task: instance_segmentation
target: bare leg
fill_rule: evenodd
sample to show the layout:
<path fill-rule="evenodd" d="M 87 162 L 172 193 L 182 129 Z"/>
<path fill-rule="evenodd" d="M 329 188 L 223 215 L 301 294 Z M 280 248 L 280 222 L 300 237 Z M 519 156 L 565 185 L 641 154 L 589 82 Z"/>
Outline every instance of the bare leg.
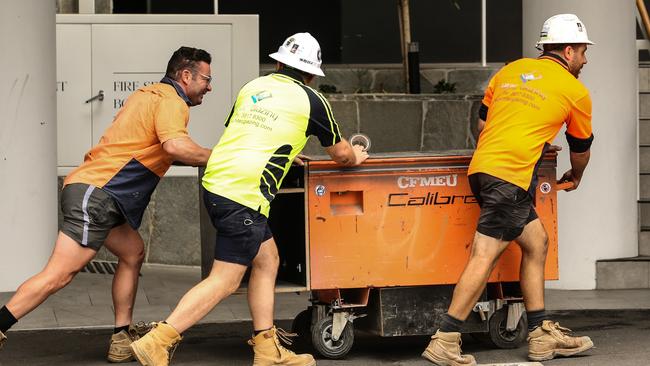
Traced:
<path fill-rule="evenodd" d="M 527 311 L 534 311 L 544 309 L 544 274 L 548 243 L 548 238 L 545 230 L 540 220 L 536 219 L 526 225 L 522 233 L 516 240 L 522 250 L 522 256 L 520 272 L 520 283 L 525 305 Z"/>
<path fill-rule="evenodd" d="M 274 305 L 275 285 L 277 273 L 279 265 L 279 257 L 276 245 L 272 238 L 263 242 L 257 255 L 253 261 L 251 274 L 248 287 L 248 301 L 253 321 L 253 326 L 255 330 L 263 330 L 271 328 L 274 323 Z"/>
<path fill-rule="evenodd" d="M 219 302 L 237 290 L 247 267 L 242 265 L 215 260 L 211 272 L 208 277 L 195 286 L 186 293 L 170 316 L 165 320 L 168 324 L 175 328 L 178 333 L 182 333 L 208 314 Z"/>
<path fill-rule="evenodd" d="M 448 311 L 449 315 L 460 320 L 465 320 L 469 315 L 481 294 L 494 267 L 498 258 L 507 246 L 509 242 L 497 239 L 481 234 L 477 232 L 475 235 L 471 254 L 468 262 L 454 290 L 452 301 Z"/>
<path fill-rule="evenodd" d="M 121 327 L 131 324 L 134 304 L 136 296 L 140 270 L 144 259 L 144 243 L 138 232 L 132 228 L 127 224 L 123 224 L 111 230 L 105 242 L 106 248 L 118 257 L 118 265 L 113 279 L 112 288 L 113 303 L 115 311 L 115 327 Z"/>
<path fill-rule="evenodd" d="M 82 246 L 60 231 L 52 254 L 48 262 L 43 270 L 20 285 L 13 297 L 10 299 L 6 306 L 16 319 L 21 318 L 36 308 L 50 296 L 68 284 L 72 279 L 96 254 L 95 250 Z"/>

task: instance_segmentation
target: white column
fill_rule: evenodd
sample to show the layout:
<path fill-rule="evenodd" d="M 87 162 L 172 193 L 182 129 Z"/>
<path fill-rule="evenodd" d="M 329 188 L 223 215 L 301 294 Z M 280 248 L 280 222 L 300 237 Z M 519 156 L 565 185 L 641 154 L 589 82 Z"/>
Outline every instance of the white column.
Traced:
<path fill-rule="evenodd" d="M 635 41 L 635 3 L 631 1 L 605 0 L 523 0 L 523 50 L 525 56 L 534 57 L 539 54 L 534 47 L 544 20 L 553 15 L 561 13 L 574 13 L 585 23 L 590 39 L 597 44 L 589 47 L 587 54 L 588 63 L 583 69 L 579 79 L 590 89 L 593 105 L 593 127 L 595 138 L 591 151 L 591 160 L 577 192 L 559 192 L 559 247 L 560 281 L 547 283 L 547 287 L 571 289 L 595 289 L 595 262 L 599 259 L 636 256 L 638 252 L 638 219 L 637 206 L 638 158 L 637 141 L 638 59 Z M 565 147 L 559 157 L 558 175 L 569 169 L 568 150 L 563 130 L 555 141 Z"/>
<path fill-rule="evenodd" d="M 51 252 L 57 229 L 56 120 L 55 47 L 55 2 L 38 0 L 4 0 L 0 21 L 0 96 L 0 291 L 14 291 L 19 284 L 42 268 Z"/>

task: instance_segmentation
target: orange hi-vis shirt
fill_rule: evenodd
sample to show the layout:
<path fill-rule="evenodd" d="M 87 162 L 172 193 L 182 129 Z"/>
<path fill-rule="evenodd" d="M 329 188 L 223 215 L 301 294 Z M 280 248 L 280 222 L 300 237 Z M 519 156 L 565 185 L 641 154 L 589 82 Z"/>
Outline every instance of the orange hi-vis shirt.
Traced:
<path fill-rule="evenodd" d="M 95 186 L 104 190 L 115 199 L 126 219 L 133 228 L 139 228 L 142 216 L 152 194 L 160 179 L 172 164 L 172 158 L 163 150 L 162 143 L 171 139 L 188 136 L 187 127 L 189 120 L 189 111 L 188 100 L 181 88 L 170 79 L 165 78 L 161 83 L 156 83 L 139 89 L 131 94 L 117 114 L 114 120 L 96 145 L 85 155 L 84 162 L 66 177 L 64 184 L 83 183 Z"/>
<path fill-rule="evenodd" d="M 532 184 L 536 179 L 536 170 L 546 147 L 550 145 L 565 122 L 567 138 L 577 141 L 591 141 L 592 136 L 591 117 L 591 100 L 587 89 L 568 69 L 564 61 L 551 54 L 544 54 L 538 59 L 524 58 L 508 64 L 498 71 L 490 81 L 484 96 L 483 103 L 488 109 L 485 126 L 479 137 L 477 146 L 469 167 L 468 174 L 485 173 L 516 185 L 528 191 Z"/>

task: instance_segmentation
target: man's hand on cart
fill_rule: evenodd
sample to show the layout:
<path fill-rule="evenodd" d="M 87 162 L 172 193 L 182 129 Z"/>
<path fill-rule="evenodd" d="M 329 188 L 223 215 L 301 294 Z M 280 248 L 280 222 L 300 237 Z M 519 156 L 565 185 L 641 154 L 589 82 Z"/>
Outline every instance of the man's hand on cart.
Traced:
<path fill-rule="evenodd" d="M 562 147 L 557 145 L 550 145 L 548 149 L 547 148 L 547 152 L 551 152 L 556 153 L 562 150 Z"/>
<path fill-rule="evenodd" d="M 369 157 L 369 155 L 364 146 L 360 145 L 353 145 L 352 147 L 355 155 L 356 163 L 355 165 L 361 164 L 363 162 Z"/>
<path fill-rule="evenodd" d="M 305 165 L 305 161 L 313 160 L 309 156 L 301 154 L 299 154 L 294 158 L 293 163 L 294 165 L 303 166 Z"/>
<path fill-rule="evenodd" d="M 563 190 L 568 192 L 577 189 L 580 182 L 580 178 L 574 177 L 572 169 L 571 169 L 566 172 L 563 175 L 557 182 L 557 190 Z"/>

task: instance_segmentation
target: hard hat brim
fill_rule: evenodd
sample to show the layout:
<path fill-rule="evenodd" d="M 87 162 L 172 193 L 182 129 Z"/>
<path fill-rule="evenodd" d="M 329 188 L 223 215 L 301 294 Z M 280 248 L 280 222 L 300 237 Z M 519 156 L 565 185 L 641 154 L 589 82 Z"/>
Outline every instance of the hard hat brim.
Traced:
<path fill-rule="evenodd" d="M 535 47 L 540 50 L 541 50 L 541 46 L 545 44 L 582 44 L 593 45 L 597 44 L 589 40 L 585 40 L 585 41 L 574 42 L 570 42 L 548 41 L 540 41 L 536 42 Z"/>
<path fill-rule="evenodd" d="M 297 69 L 311 74 L 321 76 L 325 76 L 322 70 L 318 67 L 311 65 L 301 63 L 294 58 L 288 56 L 280 53 L 276 52 L 268 55 L 268 56 L 277 61 Z"/>

